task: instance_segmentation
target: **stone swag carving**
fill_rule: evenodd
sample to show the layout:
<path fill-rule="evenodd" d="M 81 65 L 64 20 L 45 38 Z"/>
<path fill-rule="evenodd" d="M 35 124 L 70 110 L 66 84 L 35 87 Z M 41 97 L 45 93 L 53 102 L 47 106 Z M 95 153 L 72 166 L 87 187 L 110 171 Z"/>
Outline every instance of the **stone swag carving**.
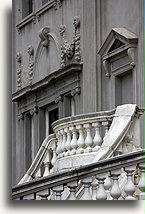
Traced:
<path fill-rule="evenodd" d="M 61 25 L 60 28 L 59 33 L 60 31 L 60 35 L 62 38 L 62 43 L 60 48 L 61 50 L 61 67 L 64 68 L 62 67 L 66 66 L 67 62 L 73 59 L 73 56 L 76 62 L 80 62 L 81 58 L 80 43 L 80 18 L 81 17 L 78 16 L 74 17 L 74 21 L 73 24 L 75 28 L 75 31 L 74 36 L 71 42 L 69 42 L 66 38 L 66 27 L 65 25 Z"/>
<path fill-rule="evenodd" d="M 22 71 L 22 55 L 19 51 L 19 53 L 17 53 L 16 58 L 16 60 L 18 64 L 17 77 L 17 90 L 20 90 L 22 87 L 22 81 L 21 77 Z"/>

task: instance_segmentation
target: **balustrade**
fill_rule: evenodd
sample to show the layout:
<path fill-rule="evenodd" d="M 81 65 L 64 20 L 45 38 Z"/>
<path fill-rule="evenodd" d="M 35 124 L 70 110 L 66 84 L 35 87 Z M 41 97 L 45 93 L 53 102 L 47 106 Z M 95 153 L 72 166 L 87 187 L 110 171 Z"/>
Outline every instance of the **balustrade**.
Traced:
<path fill-rule="evenodd" d="M 145 150 L 141 150 L 143 151 L 134 152 L 130 154 L 123 155 L 105 160 L 92 164 L 83 167 L 79 167 L 73 170 L 62 172 L 44 177 L 41 181 L 37 180 L 27 184 L 19 185 L 13 188 L 13 199 L 18 200 L 62 200 L 62 197 L 66 190 L 69 191 L 69 195 L 63 200 L 138 200 L 136 199 L 143 200 L 145 192 L 144 193 L 145 185 L 144 181 L 145 171 L 144 158 Z M 83 189 L 83 193 L 80 199 L 77 198 L 77 191 L 81 188 Z M 122 173 L 126 181 L 122 189 L 120 180 L 122 177 Z M 135 178 L 136 172 L 138 170 L 140 175 L 137 183 Z M 124 192 L 126 193 L 126 197 L 124 199 Z M 37 192 L 37 197 L 35 196 Z M 42 191 L 42 193 L 38 193 Z"/>
<path fill-rule="evenodd" d="M 114 109 L 113 111 L 96 113 L 72 117 L 60 120 L 56 122 L 52 125 L 58 141 L 56 151 L 57 155 L 59 159 L 66 157 L 71 156 L 78 154 L 78 155 L 85 154 L 93 152 L 98 152 L 103 142 L 103 140 L 107 133 L 114 115 Z"/>

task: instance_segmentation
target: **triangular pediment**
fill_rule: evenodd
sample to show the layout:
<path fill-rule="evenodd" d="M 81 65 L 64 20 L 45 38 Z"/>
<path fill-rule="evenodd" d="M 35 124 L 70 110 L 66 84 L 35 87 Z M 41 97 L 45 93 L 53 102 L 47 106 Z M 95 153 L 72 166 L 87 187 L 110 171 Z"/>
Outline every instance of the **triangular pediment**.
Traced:
<path fill-rule="evenodd" d="M 98 54 L 102 56 L 106 56 L 105 55 L 115 52 L 114 53 L 119 50 L 121 51 L 123 48 L 128 47 L 135 47 L 137 46 L 138 38 L 135 34 L 129 31 L 125 28 L 113 28 L 106 39 L 101 48 Z"/>

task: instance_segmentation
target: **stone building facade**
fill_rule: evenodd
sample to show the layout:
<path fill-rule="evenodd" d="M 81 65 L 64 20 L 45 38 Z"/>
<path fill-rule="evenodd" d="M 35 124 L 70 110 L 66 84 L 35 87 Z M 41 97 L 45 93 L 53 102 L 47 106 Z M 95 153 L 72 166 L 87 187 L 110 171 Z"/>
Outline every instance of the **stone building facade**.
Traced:
<path fill-rule="evenodd" d="M 13 163 L 13 185 L 16 185 L 27 171 L 35 157 L 43 141 L 48 135 L 53 133 L 51 124 L 59 119 L 84 114 L 109 110 L 113 109 L 122 104 L 135 104 L 142 109 L 143 105 L 143 4 L 143 0 L 48 0 L 13 0 L 13 99 L 13 149 L 12 153 Z M 141 147 L 143 147 L 143 122 L 141 118 L 140 127 Z"/>

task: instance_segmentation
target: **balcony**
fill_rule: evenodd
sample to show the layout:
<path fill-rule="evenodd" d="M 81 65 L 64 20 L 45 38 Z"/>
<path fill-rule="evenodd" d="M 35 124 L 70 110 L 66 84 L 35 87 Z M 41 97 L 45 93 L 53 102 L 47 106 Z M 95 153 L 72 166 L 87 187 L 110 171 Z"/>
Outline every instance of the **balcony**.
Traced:
<path fill-rule="evenodd" d="M 144 171 L 144 150 L 141 149 L 140 130 L 140 117 L 144 112 L 136 107 L 136 105 L 122 105 L 111 111 L 107 111 L 82 115 L 62 119 L 53 123 L 54 134 L 47 137 L 44 141 L 37 155 L 32 164 L 18 185 L 12 189 L 12 196 L 13 200 L 136 200 L 143 199 L 144 195 L 144 185 L 143 181 Z"/>

